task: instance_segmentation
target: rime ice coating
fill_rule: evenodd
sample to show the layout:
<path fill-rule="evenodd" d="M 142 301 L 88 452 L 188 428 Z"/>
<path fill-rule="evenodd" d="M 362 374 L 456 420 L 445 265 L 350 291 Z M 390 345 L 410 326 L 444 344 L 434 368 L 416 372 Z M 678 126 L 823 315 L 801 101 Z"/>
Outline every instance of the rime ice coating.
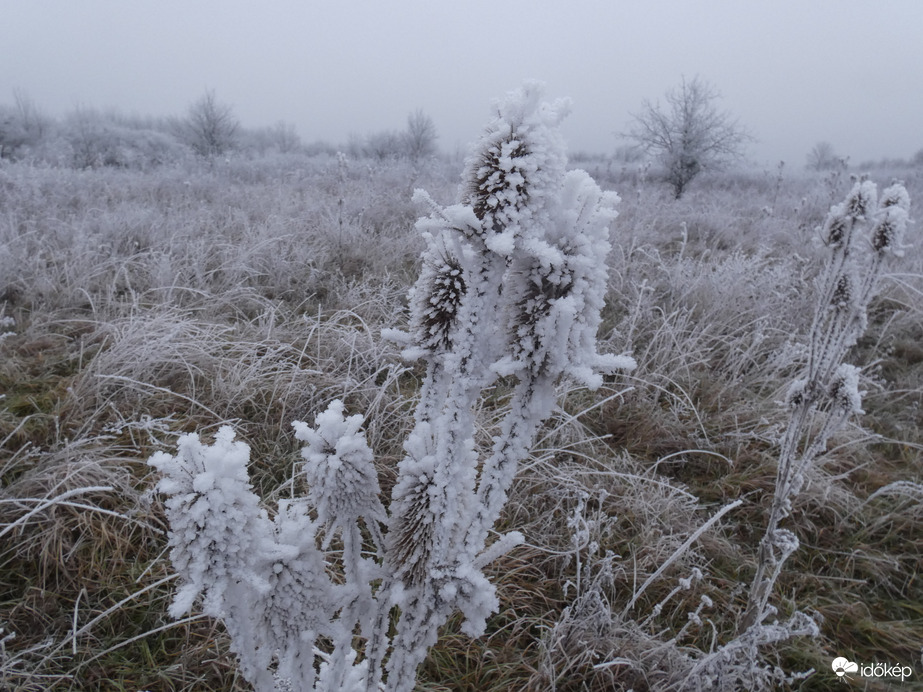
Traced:
<path fill-rule="evenodd" d="M 170 614 L 180 616 L 204 593 L 205 611 L 224 620 L 246 677 L 259 691 L 279 689 L 270 670 L 292 690 L 411 692 L 417 668 L 452 613 L 463 613 L 462 631 L 477 637 L 500 602 L 482 568 L 523 540 L 516 531 L 485 545 L 503 506 L 519 461 L 527 455 L 539 425 L 553 410 L 556 383 L 565 376 L 594 389 L 602 385 L 602 374 L 635 367 L 630 356 L 599 355 L 595 342 L 606 290 L 609 225 L 616 216 L 617 194 L 603 192 L 585 171 L 565 172 L 566 156 L 558 127 L 568 108 L 567 101 L 543 102 L 541 85 L 530 82 L 498 102 L 495 115 L 467 159 L 459 203 L 442 208 L 420 190 L 414 196 L 431 211 L 415 225 L 427 241 L 419 279 L 410 292 L 409 332 L 387 331 L 386 336 L 404 343 L 404 357 L 423 360 L 426 372 L 387 514 L 381 502 L 373 454 L 361 430 L 362 415 L 347 416 L 339 399 L 316 417 L 314 426 L 295 421 L 295 437 L 304 442 L 302 471 L 309 488 L 307 498 L 280 502 L 275 521 L 270 521 L 247 480 L 248 448 L 225 426 L 210 447 L 193 435 L 181 437 L 177 457 L 159 453 L 149 461 L 165 475 L 157 487 L 167 498 L 173 564 L 182 581 Z M 475 409 L 483 390 L 503 375 L 515 383 L 510 405 L 489 451 L 475 446 Z M 364 639 L 361 663 L 352 645 L 357 635 Z"/>
<path fill-rule="evenodd" d="M 380 490 L 373 462 L 374 456 L 360 430 L 363 418 L 359 415 L 343 417 L 344 405 L 341 400 L 334 400 L 323 413 L 316 415 L 316 429 L 300 421 L 293 422 L 296 438 L 309 444 L 301 452 L 305 460 L 304 471 L 309 487 L 308 501 L 317 512 L 318 520 L 323 524 L 329 524 L 328 542 L 334 530 L 346 530 L 361 519 L 386 522 L 386 513 L 379 499 Z"/>
<path fill-rule="evenodd" d="M 536 430 L 553 408 L 555 382 L 564 375 L 595 389 L 603 382 L 600 373 L 635 367 L 629 356 L 600 356 L 595 346 L 606 287 L 609 224 L 616 216 L 617 194 L 603 193 L 585 171 L 565 172 L 566 158 L 558 127 L 569 105 L 565 102 L 541 103 L 541 86 L 531 83 L 497 103 L 496 114 L 467 158 L 460 203 L 442 209 L 421 191 L 415 197 L 430 206 L 430 215 L 416 224 L 427 242 L 420 278 L 410 293 L 410 333 L 401 337 L 407 356 L 428 362 L 415 427 L 407 439 L 391 503 L 386 572 L 395 577 L 390 587 L 402 609 L 388 667 L 390 684 L 400 681 L 396 689 L 410 689 L 414 672 L 441 625 L 456 608 L 465 615 L 465 632 L 479 635 L 498 604 L 494 589 L 480 570 L 500 550 L 485 547 L 487 537 L 502 508 L 519 460 L 527 454 Z M 517 378 L 511 405 L 490 454 L 482 461 L 474 447 L 473 408 L 481 391 L 500 375 Z M 497 544 L 508 549 L 520 538 L 509 535 Z"/>
<path fill-rule="evenodd" d="M 330 583 L 324 557 L 315 545 L 315 526 L 302 505 L 282 501 L 275 522 L 270 521 L 250 486 L 246 468 L 249 461 L 249 447 L 242 442 L 235 442 L 233 429 L 223 425 L 211 446 L 202 444 L 197 434 L 181 435 L 176 456 L 158 452 L 148 462 L 164 475 L 156 489 L 169 497 L 165 503 L 170 524 L 171 561 L 181 580 L 169 612 L 175 619 L 188 612 L 199 595 L 203 595 L 203 613 L 223 619 L 244 674 L 259 690 L 275 689 L 268 668 L 274 654 L 279 662 L 279 673 L 313 686 L 314 668 L 313 643 L 318 636 L 334 636 L 342 630 L 332 619 L 352 596 L 348 588 Z"/>
<path fill-rule="evenodd" d="M 243 579 L 260 590 L 269 588 L 265 576 L 257 571 L 254 558 L 266 542 L 271 530 L 268 517 L 259 505 L 259 499 L 252 491 L 246 469 L 249 458 L 249 446 L 234 439 L 234 432 L 228 425 L 218 431 L 213 446 L 203 445 L 196 433 L 180 436 L 176 457 L 158 451 L 148 462 L 164 475 L 155 488 L 168 497 L 165 504 L 170 527 L 171 560 L 180 578 L 180 585 L 170 609 L 170 615 L 177 618 L 188 612 L 198 595 L 203 594 L 205 611 L 216 616 L 222 614 L 224 597 L 230 583 Z"/>

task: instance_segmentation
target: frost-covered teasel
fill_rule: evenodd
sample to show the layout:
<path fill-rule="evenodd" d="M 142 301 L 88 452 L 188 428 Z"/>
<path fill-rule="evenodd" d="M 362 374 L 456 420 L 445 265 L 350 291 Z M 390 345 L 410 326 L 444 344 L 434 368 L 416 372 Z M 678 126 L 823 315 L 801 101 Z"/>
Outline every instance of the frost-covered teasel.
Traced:
<path fill-rule="evenodd" d="M 848 195 L 844 203 L 844 210 L 847 215 L 853 219 L 859 221 L 866 219 L 867 215 L 874 212 L 875 207 L 877 203 L 877 187 L 873 182 L 866 180 L 856 183 Z"/>
<path fill-rule="evenodd" d="M 279 663 L 278 673 L 310 681 L 314 674 L 313 646 L 318 635 L 331 637 L 343 630 L 332 617 L 356 597 L 344 587 L 330 583 L 325 558 L 315 544 L 315 526 L 300 503 L 281 502 L 275 521 L 270 521 L 251 488 L 246 468 L 249 461 L 249 446 L 234 439 L 234 431 L 227 425 L 219 430 L 212 445 L 204 445 L 195 433 L 180 437 L 177 456 L 157 452 L 148 462 L 164 475 L 156 489 L 169 497 L 165 504 L 170 525 L 171 561 L 181 580 L 169 613 L 176 618 L 186 613 L 201 594 L 204 613 L 223 620 L 232 640 L 231 649 L 238 655 L 242 672 L 260 691 L 276 688 L 268 668 L 274 655 Z"/>
<path fill-rule="evenodd" d="M 859 369 L 854 365 L 843 363 L 838 367 L 833 381 L 830 388 L 829 395 L 833 407 L 837 408 L 847 414 L 854 414 L 859 415 L 865 412 L 861 409 L 861 394 L 859 390 Z"/>
<path fill-rule="evenodd" d="M 269 586 L 260 564 L 261 553 L 270 541 L 271 523 L 252 490 L 246 468 L 249 458 L 249 448 L 244 442 L 234 441 L 235 434 L 228 425 L 218 431 L 213 445 L 203 445 L 196 434 L 182 435 L 179 440 L 177 456 L 158 451 L 149 461 L 163 476 L 156 486 L 157 491 L 167 496 L 165 505 L 170 527 L 171 561 L 180 578 L 180 585 L 170 609 L 170 615 L 177 618 L 189 611 L 198 595 L 204 595 L 204 612 L 220 617 L 224 610 L 225 593 L 231 584 L 242 580 L 259 590 L 267 590 Z"/>
<path fill-rule="evenodd" d="M 831 305 L 835 310 L 844 311 L 855 310 L 858 306 L 856 302 L 858 297 L 856 294 L 856 288 L 854 284 L 856 278 L 852 272 L 845 272 L 837 277 L 833 294 L 831 301 Z"/>
<path fill-rule="evenodd" d="M 552 412 L 556 382 L 567 376 L 594 389 L 602 383 L 602 374 L 635 366 L 630 357 L 599 355 L 595 343 L 607 282 L 608 233 L 619 197 L 602 191 L 584 171 L 565 172 L 566 156 L 558 128 L 568 102 L 544 103 L 540 84 L 530 83 L 498 102 L 495 115 L 468 157 L 458 203 L 442 208 L 421 190 L 413 198 L 430 212 L 415 225 L 426 241 L 420 276 L 409 296 L 409 331 L 388 330 L 385 336 L 404 344 L 403 356 L 425 363 L 413 428 L 406 438 L 387 513 L 381 501 L 373 454 L 361 432 L 362 415 L 347 416 L 340 400 L 315 417 L 315 426 L 294 422 L 296 437 L 307 444 L 302 451 L 308 498 L 282 502 L 273 523 L 250 490 L 246 475 L 247 450 L 224 428 L 213 448 L 203 448 L 195 437 L 181 443 L 180 458 L 158 455 L 150 462 L 167 474 L 159 489 L 180 498 L 168 500 L 176 567 L 186 583 L 181 590 L 184 611 L 204 591 L 210 612 L 225 620 L 245 676 L 261 691 L 275 689 L 271 671 L 274 658 L 280 684 L 294 689 L 411 692 L 418 668 L 450 615 L 461 612 L 463 632 L 478 637 L 500 602 L 483 568 L 523 539 L 514 531 L 486 546 L 487 538 L 500 513 L 519 461 L 528 454 L 539 425 Z M 228 473 L 237 485 L 226 486 L 237 534 L 229 535 L 227 517 L 207 514 L 191 529 L 186 512 L 196 511 L 195 485 L 202 493 L 212 487 L 208 457 L 229 456 Z M 476 446 L 475 411 L 483 391 L 500 377 L 510 377 L 514 392 L 490 451 Z M 205 559 L 201 569 L 188 551 L 204 535 L 220 534 L 205 546 L 208 556 L 229 546 L 233 555 Z M 358 635 L 362 658 L 352 646 Z"/>
<path fill-rule="evenodd" d="M 809 355 L 804 374 L 792 383 L 786 397 L 791 419 L 781 437 L 776 483 L 767 529 L 760 543 L 756 572 L 750 590 L 748 604 L 739 628 L 741 634 L 760 626 L 774 611 L 769 604 L 770 595 L 784 563 L 795 548 L 781 550 L 786 534 L 779 524 L 791 513 L 791 502 L 804 486 L 807 471 L 826 450 L 828 442 L 850 416 L 863 414 L 859 385 L 860 369 L 844 362 L 847 352 L 867 328 L 867 307 L 877 291 L 885 264 L 892 258 L 903 256 L 902 240 L 908 222 L 909 196 L 901 183 L 888 187 L 879 198 L 875 184 L 866 179 L 855 184 L 844 202 L 831 208 L 823 226 L 822 238 L 831 255 L 819 281 L 819 295 L 809 339 Z"/>
<path fill-rule="evenodd" d="M 617 215 L 616 208 L 620 198 L 613 192 L 604 193 L 585 171 L 575 169 L 564 176 L 560 194 L 560 201 L 544 238 L 529 238 L 525 240 L 519 266 L 513 266 L 510 284 L 513 291 L 509 330 L 512 335 L 509 353 L 493 367 L 505 374 L 529 372 L 536 375 L 544 373 L 554 378 L 565 374 L 595 390 L 602 382 L 600 372 L 634 368 L 634 361 L 627 357 L 597 354 L 596 335 L 606 292 L 607 268 L 599 259 L 609 253 L 608 228 Z"/>
<path fill-rule="evenodd" d="M 456 327 L 458 312 L 467 288 L 466 271 L 456 245 L 446 233 L 436 237 L 428 236 L 429 247 L 423 258 L 420 276 L 410 295 L 410 302 L 413 307 L 410 328 L 416 348 L 432 353 L 451 350 L 451 334 Z"/>
<path fill-rule="evenodd" d="M 903 239 L 909 220 L 909 196 L 902 184 L 897 183 L 886 188 L 882 194 L 879 206 L 879 218 L 871 233 L 871 243 L 874 250 L 879 253 L 888 253 L 897 257 L 902 257 L 904 253 Z"/>
<path fill-rule="evenodd" d="M 293 422 L 296 438 L 309 444 L 301 452 L 305 460 L 304 471 L 309 487 L 308 501 L 315 508 L 320 523 L 329 525 L 328 542 L 334 531 L 340 529 L 346 532 L 361 519 L 365 519 L 376 541 L 380 544 L 379 534 L 376 522 L 386 522 L 386 513 L 379 499 L 380 490 L 374 464 L 374 455 L 360 429 L 364 417 L 358 414 L 347 417 L 343 416 L 344 404 L 339 400 L 333 400 L 325 411 L 316 416 L 316 427 L 312 428 L 300 421 Z"/>
<path fill-rule="evenodd" d="M 847 217 L 841 213 L 830 213 L 827 218 L 823 228 L 823 236 L 825 244 L 833 248 L 841 247 L 847 237 L 850 225 Z"/>
<path fill-rule="evenodd" d="M 277 674 L 284 679 L 302 681 L 306 686 L 314 683 L 314 642 L 321 636 L 333 639 L 342 635 L 342 625 L 334 619 L 335 613 L 345 607 L 354 598 L 348 586 L 331 584 L 326 572 L 327 566 L 324 554 L 317 548 L 315 539 L 316 527 L 308 515 L 305 503 L 282 500 L 273 525 L 276 554 L 268 563 L 268 590 L 257 594 L 254 603 L 241 618 L 225 620 L 236 651 L 247 668 L 259 671 L 260 676 L 267 669 L 274 653 L 278 661 Z"/>
<path fill-rule="evenodd" d="M 910 197 L 905 187 L 902 182 L 895 182 L 884 190 L 879 201 L 879 208 L 884 209 L 895 206 L 900 208 L 905 211 L 909 211 L 910 205 Z"/>
<path fill-rule="evenodd" d="M 481 223 L 480 237 L 493 252 L 510 254 L 515 236 L 535 223 L 544 225 L 565 168 L 566 158 L 563 142 L 558 126 L 570 109 L 570 100 L 563 99 L 550 103 L 542 102 L 543 86 L 537 82 L 528 82 L 520 89 L 510 93 L 496 104 L 497 114 L 488 125 L 466 161 L 463 186 L 462 203 L 471 208 Z"/>

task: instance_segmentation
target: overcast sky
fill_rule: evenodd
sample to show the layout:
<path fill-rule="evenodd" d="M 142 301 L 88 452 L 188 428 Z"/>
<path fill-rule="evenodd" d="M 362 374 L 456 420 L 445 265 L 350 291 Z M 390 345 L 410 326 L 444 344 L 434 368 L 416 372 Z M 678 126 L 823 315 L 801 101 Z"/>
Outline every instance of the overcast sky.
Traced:
<path fill-rule="evenodd" d="M 758 163 L 802 166 L 811 147 L 824 139 L 854 163 L 885 157 L 909 157 L 923 147 L 923 0 L 566 0 L 344 0 L 325 2 L 314 0 L 3 0 L 0 45 L 0 102 L 12 103 L 13 88 L 21 89 L 48 114 L 58 117 L 77 107 L 111 108 L 138 115 L 178 115 L 209 88 L 249 127 L 292 122 L 304 141 L 346 142 L 350 135 L 404 127 L 409 113 L 419 107 L 433 118 L 443 150 L 463 149 L 487 120 L 492 99 L 530 79 L 546 81 L 549 97 L 571 96 L 574 107 L 564 129 L 571 150 L 611 152 L 643 99 L 656 100 L 683 77 L 699 75 L 721 92 L 722 102 L 757 139 L 748 152 Z"/>

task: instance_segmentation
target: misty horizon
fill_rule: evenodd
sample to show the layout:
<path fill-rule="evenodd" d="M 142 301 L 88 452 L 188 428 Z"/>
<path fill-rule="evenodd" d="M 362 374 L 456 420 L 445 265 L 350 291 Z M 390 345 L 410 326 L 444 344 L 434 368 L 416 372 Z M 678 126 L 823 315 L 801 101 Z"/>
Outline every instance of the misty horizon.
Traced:
<path fill-rule="evenodd" d="M 659 2 L 640 7 L 578 2 L 565 8 L 552 3 L 460 3 L 437 8 L 412 0 L 385 7 L 366 2 L 354 7 L 308 7 L 290 1 L 259 10 L 244 2 L 223 3 L 221 12 L 177 2 L 125 5 L 107 0 L 95 0 L 46 11 L 40 3 L 14 2 L 5 11 L 6 42 L 0 48 L 0 103 L 9 103 L 18 88 L 47 113 L 59 118 L 78 107 L 156 118 L 179 116 L 208 89 L 230 106 L 244 127 L 261 128 L 284 122 L 294 126 L 302 141 L 343 145 L 352 137 L 403 128 L 408 114 L 421 108 L 434 122 L 441 151 L 459 152 L 476 137 L 494 99 L 533 78 L 545 82 L 550 97 L 571 97 L 574 106 L 562 129 L 571 151 L 610 154 L 626 143 L 620 136 L 645 101 L 657 102 L 684 78 L 702 77 L 721 93 L 719 107 L 733 115 L 755 138 L 744 154 L 757 164 L 802 166 L 811 147 L 823 141 L 852 163 L 912 157 L 923 145 L 917 126 L 923 117 L 923 102 L 915 85 L 923 83 L 923 55 L 915 33 L 923 18 L 923 5 L 905 0 L 873 6 L 855 1 L 716 3 L 677 6 Z"/>

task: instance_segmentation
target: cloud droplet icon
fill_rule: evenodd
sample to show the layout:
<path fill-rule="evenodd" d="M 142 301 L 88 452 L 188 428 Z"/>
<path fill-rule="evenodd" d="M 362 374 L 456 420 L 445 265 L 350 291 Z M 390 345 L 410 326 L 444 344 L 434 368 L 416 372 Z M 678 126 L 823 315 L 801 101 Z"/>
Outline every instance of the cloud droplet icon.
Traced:
<path fill-rule="evenodd" d="M 838 657 L 832 661 L 832 669 L 838 677 L 842 677 L 849 673 L 853 673 L 858 672 L 858 664 L 850 661 L 844 657 Z"/>

